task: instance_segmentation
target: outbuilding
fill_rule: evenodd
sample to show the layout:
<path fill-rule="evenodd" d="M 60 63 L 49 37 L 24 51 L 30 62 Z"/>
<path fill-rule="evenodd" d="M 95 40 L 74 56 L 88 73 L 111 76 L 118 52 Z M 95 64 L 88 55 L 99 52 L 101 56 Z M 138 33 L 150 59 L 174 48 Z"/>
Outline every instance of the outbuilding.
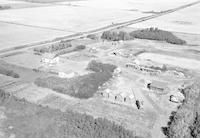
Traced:
<path fill-rule="evenodd" d="M 124 102 L 127 103 L 131 103 L 135 102 L 135 98 L 133 94 L 129 95 L 128 94 L 125 98 L 124 96 Z"/>
<path fill-rule="evenodd" d="M 108 98 L 114 100 L 114 96 L 111 91 L 110 89 L 107 89 L 103 91 L 102 90 L 101 94 L 104 98 Z"/>
<path fill-rule="evenodd" d="M 43 56 L 41 60 L 41 62 L 48 64 L 54 64 L 59 62 L 59 57 L 52 53 L 45 53 L 41 56 Z"/>
<path fill-rule="evenodd" d="M 167 91 L 168 90 L 170 89 L 168 88 L 166 83 L 158 81 L 152 81 L 152 82 L 147 84 L 147 88 L 150 90 L 160 93 L 163 93 Z"/>
<path fill-rule="evenodd" d="M 172 102 L 176 103 L 180 103 L 184 100 L 176 96 L 172 95 L 170 95 L 170 99 L 168 99 Z"/>
<path fill-rule="evenodd" d="M 122 93 L 118 94 L 115 96 L 115 100 L 119 102 L 124 102 L 124 98 L 122 94 L 120 94 Z"/>

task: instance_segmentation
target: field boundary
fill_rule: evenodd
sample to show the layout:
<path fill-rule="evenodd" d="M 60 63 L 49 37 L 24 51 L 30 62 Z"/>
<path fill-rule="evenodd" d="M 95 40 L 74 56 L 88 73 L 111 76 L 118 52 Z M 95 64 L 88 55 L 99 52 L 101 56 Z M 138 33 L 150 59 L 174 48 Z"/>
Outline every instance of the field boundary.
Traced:
<path fill-rule="evenodd" d="M 197 1 L 189 4 L 188 4 L 180 6 L 176 8 L 167 10 L 162 12 L 161 13 L 148 16 L 143 17 L 136 19 L 124 22 L 114 24 L 110 25 L 97 29 L 89 31 L 76 33 L 71 35 L 60 37 L 59 37 L 49 40 L 37 42 L 23 45 L 10 48 L 8 48 L 0 50 L 0 53 L 10 52 L 15 50 L 19 50 L 24 48 L 28 48 L 35 47 L 45 44 L 59 42 L 61 40 L 70 40 L 77 39 L 82 37 L 86 37 L 86 36 L 91 34 L 100 33 L 105 31 L 112 30 L 118 28 L 120 28 L 134 24 L 145 21 L 162 16 L 185 8 L 190 7 L 192 6 L 200 3 L 200 0 Z"/>

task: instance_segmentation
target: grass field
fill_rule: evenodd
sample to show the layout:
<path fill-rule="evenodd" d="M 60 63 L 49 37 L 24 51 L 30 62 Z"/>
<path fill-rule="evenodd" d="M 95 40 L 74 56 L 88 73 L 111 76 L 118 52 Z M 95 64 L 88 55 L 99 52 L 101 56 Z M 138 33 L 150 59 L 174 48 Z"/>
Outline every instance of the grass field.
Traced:
<path fill-rule="evenodd" d="M 166 0 L 156 1 L 151 1 L 141 0 L 143 1 L 135 0 L 134 1 L 128 0 L 123 1 L 117 0 L 118 1 L 106 0 L 91 0 L 71 1 L 60 2 L 54 5 L 44 4 L 42 7 L 41 4 L 37 5 L 39 3 L 29 3 L 21 1 L 14 1 L 2 0 L 0 3 L 9 4 L 9 3 L 14 6 L 14 9 L 3 11 L 0 12 L 0 21 L 3 21 L 5 23 L 0 23 L 0 42 L 1 40 L 0 49 L 2 49 L 17 46 L 44 40 L 51 39 L 61 36 L 68 35 L 76 33 L 95 29 L 116 23 L 135 19 L 148 15 L 142 12 L 145 11 L 152 11 L 150 10 L 158 11 L 165 10 L 176 7 L 180 5 L 188 3 L 195 0 L 185 1 L 177 0 L 170 2 Z M 45 2 L 48 0 L 34 0 L 37 1 L 41 1 Z M 28 7 L 24 8 L 23 4 L 28 5 Z M 137 24 L 135 26 L 139 27 L 143 25 Z M 18 9 L 21 4 L 22 8 Z M 155 24 L 152 25 L 147 27 L 155 26 Z M 19 7 L 15 6 L 13 5 L 19 5 Z M 31 8 L 31 4 L 33 4 Z"/>
<path fill-rule="evenodd" d="M 109 136 L 111 138 L 117 138 L 121 136 L 128 138 L 133 138 L 134 136 L 132 132 L 126 129 L 122 126 L 114 123 L 106 119 L 102 118 L 95 118 L 89 115 L 79 113 L 70 111 L 63 112 L 54 109 L 50 109 L 46 107 L 42 107 L 28 102 L 23 99 L 19 99 L 6 93 L 2 90 L 0 90 L 0 117 L 1 115 L 0 122 L 1 127 L 0 132 L 0 137 L 7 137 L 11 138 L 15 137 L 24 138 L 34 138 L 32 137 L 43 138 L 47 137 L 50 138 L 62 137 L 79 138 L 85 137 L 90 138 L 101 138 L 105 136 Z M 8 108 L 10 110 L 4 110 Z"/>
<path fill-rule="evenodd" d="M 131 19 L 135 19 L 146 15 L 139 12 L 126 11 L 114 9 L 113 10 L 97 9 L 90 8 L 86 7 L 80 7 L 56 5 L 56 6 L 41 7 L 33 8 L 29 8 L 17 10 L 2 11 L 0 14 L 0 20 L 5 21 L 18 23 L 28 25 L 29 25 L 52 28 L 54 29 L 63 30 L 67 32 L 73 31 L 74 32 L 80 32 L 88 30 L 90 30 L 102 27 L 107 25 L 111 25 L 113 21 L 114 23 L 131 20 Z"/>
<path fill-rule="evenodd" d="M 11 24 L 4 23 L 0 23 L 0 49 L 10 48 L 13 47 L 17 46 L 31 43 L 35 42 L 42 41 L 50 39 L 52 39 L 58 36 L 69 35 L 70 33 L 58 31 L 45 29 L 30 27 L 23 26 Z"/>
<path fill-rule="evenodd" d="M 153 11 L 157 12 L 170 9 L 170 8 L 174 8 L 179 5 L 186 4 L 195 1 L 195 0 L 159 0 L 160 1 L 156 0 L 119 0 L 82 0 L 78 1 L 71 1 L 70 3 L 73 4 L 77 5 L 90 7 L 100 9 L 117 9 L 128 10 L 133 11 L 133 12 L 138 10 L 139 11 Z M 62 2 L 64 3 L 68 3 L 70 2 Z M 111 5 L 113 6 L 110 6 Z"/>
<path fill-rule="evenodd" d="M 140 23 L 141 24 L 136 24 L 132 25 L 132 27 L 139 28 L 156 27 L 170 31 L 179 32 L 199 34 L 200 30 L 199 25 L 200 27 L 200 22 L 199 20 L 200 16 L 199 11 L 200 13 L 200 4 L 198 4 L 176 12 L 172 14 L 167 15 L 154 19 Z"/>
<path fill-rule="evenodd" d="M 66 2 L 75 1 L 80 1 L 78 0 L 16 0 L 18 1 L 22 1 L 34 3 L 50 3 L 63 2 L 68 1 Z"/>

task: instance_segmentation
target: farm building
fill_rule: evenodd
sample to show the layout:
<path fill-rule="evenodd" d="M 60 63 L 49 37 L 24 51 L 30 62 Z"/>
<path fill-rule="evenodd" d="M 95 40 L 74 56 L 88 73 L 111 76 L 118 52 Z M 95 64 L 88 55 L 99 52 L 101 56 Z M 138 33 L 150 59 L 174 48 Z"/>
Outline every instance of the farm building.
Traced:
<path fill-rule="evenodd" d="M 118 93 L 115 97 L 115 100 L 119 102 L 124 102 L 124 97 L 122 93 L 119 94 Z"/>
<path fill-rule="evenodd" d="M 44 53 L 42 58 L 41 61 L 42 62 L 48 64 L 55 64 L 59 62 L 59 57 L 56 57 L 56 55 L 51 53 Z"/>
<path fill-rule="evenodd" d="M 74 72 L 68 73 L 62 72 L 58 72 L 58 76 L 61 78 L 72 78 L 78 75 L 78 74 Z"/>
<path fill-rule="evenodd" d="M 106 98 L 109 98 L 110 90 L 111 89 L 106 89 L 105 91 L 101 92 L 101 95 Z"/>
<path fill-rule="evenodd" d="M 154 81 L 152 82 L 147 84 L 147 88 L 150 90 L 154 91 L 158 93 L 164 93 L 168 90 L 170 89 L 167 87 L 167 84 L 159 81 Z"/>
<path fill-rule="evenodd" d="M 121 67 L 120 69 L 119 67 L 115 69 L 114 72 L 115 75 L 118 75 L 122 72 Z"/>
<path fill-rule="evenodd" d="M 144 66 L 133 63 L 127 63 L 126 66 L 127 68 L 131 68 L 135 70 L 139 71 L 143 73 L 147 73 L 151 75 L 157 75 L 161 73 L 161 71 L 159 70 L 152 69 Z"/>
<path fill-rule="evenodd" d="M 105 98 L 114 99 L 114 95 L 111 93 L 110 89 L 106 89 L 105 91 L 101 92 L 101 95 Z"/>
<path fill-rule="evenodd" d="M 135 98 L 133 94 L 129 95 L 128 95 L 124 97 L 124 102 L 128 103 L 132 103 L 135 102 Z"/>
<path fill-rule="evenodd" d="M 166 72 L 167 75 L 176 77 L 180 78 L 184 78 L 186 76 L 181 72 L 179 72 L 175 70 L 170 70 Z"/>

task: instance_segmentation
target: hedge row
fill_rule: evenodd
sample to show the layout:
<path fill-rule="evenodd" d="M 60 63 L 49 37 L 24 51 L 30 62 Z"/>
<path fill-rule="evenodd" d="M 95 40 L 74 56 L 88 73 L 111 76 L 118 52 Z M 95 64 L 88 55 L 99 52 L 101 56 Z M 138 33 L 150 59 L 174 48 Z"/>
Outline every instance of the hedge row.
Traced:
<path fill-rule="evenodd" d="M 178 108 L 177 112 L 173 112 L 171 118 L 169 119 L 171 119 L 168 125 L 167 130 L 165 127 L 165 134 L 170 138 L 199 138 L 200 136 L 200 84 L 198 83 L 196 83 L 182 90 L 182 92 L 185 96 L 185 99 L 182 105 Z"/>
<path fill-rule="evenodd" d="M 104 39 L 112 41 L 127 40 L 131 40 L 135 38 L 143 39 L 154 40 L 161 41 L 165 41 L 172 44 L 176 44 L 181 45 L 186 44 L 186 41 L 183 40 L 177 37 L 173 34 L 170 32 L 162 30 L 160 30 L 156 28 L 147 28 L 149 29 L 145 29 L 133 31 L 129 33 L 122 31 L 118 32 L 114 31 L 107 31 L 103 32 L 101 38 Z"/>
<path fill-rule="evenodd" d="M 76 112 L 70 111 L 63 112 L 45 107 L 39 106 L 28 102 L 24 99 L 19 99 L 15 97 L 5 93 L 4 91 L 0 90 L 0 102 L 2 106 L 10 110 L 5 110 L 4 112 L 7 117 L 5 121 L 5 129 L 9 126 L 13 126 L 13 129 L 5 132 L 6 133 L 11 133 L 8 131 L 14 131 L 16 136 L 20 138 L 136 138 L 131 131 L 126 129 L 122 126 L 118 125 L 113 122 L 103 118 L 94 118 L 93 116 Z"/>
<path fill-rule="evenodd" d="M 49 53 L 57 51 L 66 49 L 70 47 L 72 47 L 71 43 L 64 41 L 62 41 L 56 44 L 53 44 L 49 46 L 46 47 L 42 47 L 34 48 L 34 51 L 41 53 Z"/>
<path fill-rule="evenodd" d="M 91 61 L 88 65 L 87 69 L 95 72 L 91 73 L 82 76 L 78 76 L 70 79 L 64 78 L 53 77 L 43 78 L 39 78 L 35 80 L 35 84 L 41 87 L 49 88 L 55 91 L 73 96 L 79 98 L 86 99 L 92 97 L 98 90 L 99 86 L 103 85 L 106 82 L 111 78 L 112 78 L 112 74 L 116 66 L 108 64 L 104 64 L 96 61 Z"/>

